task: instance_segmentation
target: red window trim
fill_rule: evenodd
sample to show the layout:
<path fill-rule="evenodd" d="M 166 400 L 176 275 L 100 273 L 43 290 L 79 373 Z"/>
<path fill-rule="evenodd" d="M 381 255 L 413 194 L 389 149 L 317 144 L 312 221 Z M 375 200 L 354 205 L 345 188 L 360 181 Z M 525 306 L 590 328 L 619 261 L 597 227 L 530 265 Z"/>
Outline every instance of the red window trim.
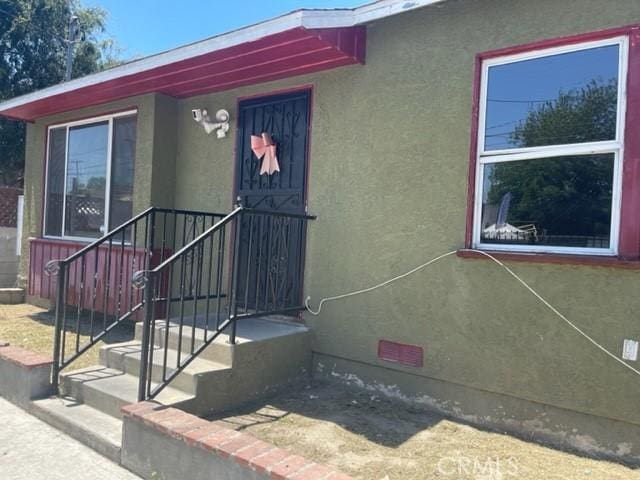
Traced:
<path fill-rule="evenodd" d="M 527 253 L 483 250 L 495 258 L 501 261 L 509 261 L 531 263 L 558 264 L 559 265 L 584 265 L 604 267 L 633 270 L 640 270 L 640 261 L 634 260 L 627 260 L 611 256 L 582 255 L 568 254 Z M 492 260 L 481 253 L 471 250 L 461 249 L 456 252 L 458 257 L 467 259 Z"/>
<path fill-rule="evenodd" d="M 605 39 L 624 35 L 629 37 L 629 48 L 627 78 L 627 89 L 623 169 L 618 256 L 612 260 L 640 260 L 640 24 L 623 27 L 552 39 L 548 39 L 527 44 L 480 53 L 476 55 L 474 76 L 469 168 L 465 244 L 465 248 L 472 248 L 475 193 L 475 181 L 477 157 L 482 63 L 488 59 L 520 53 Z M 502 257 L 535 261 L 545 258 L 554 257 L 565 259 L 580 256 L 552 254 L 536 255 L 501 252 Z M 586 256 L 584 263 L 612 264 L 616 262 L 595 262 L 594 257 Z"/>

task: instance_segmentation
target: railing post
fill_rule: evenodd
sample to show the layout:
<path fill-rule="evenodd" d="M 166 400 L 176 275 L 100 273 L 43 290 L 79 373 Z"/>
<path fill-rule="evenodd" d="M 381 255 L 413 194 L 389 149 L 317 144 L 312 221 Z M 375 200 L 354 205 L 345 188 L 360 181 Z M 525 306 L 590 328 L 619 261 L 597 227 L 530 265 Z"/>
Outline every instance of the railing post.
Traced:
<path fill-rule="evenodd" d="M 64 311 L 64 304 L 66 301 L 65 294 L 66 272 L 67 266 L 65 262 L 61 261 L 58 263 L 56 305 L 55 316 L 54 345 L 52 371 L 52 383 L 54 391 L 57 395 L 58 389 L 60 366 L 62 362 L 60 358 L 61 346 L 62 330 L 64 323 L 63 319 Z"/>
<path fill-rule="evenodd" d="M 233 247 L 233 260 L 231 292 L 230 317 L 232 320 L 230 337 L 229 338 L 229 343 L 233 345 L 236 343 L 236 336 L 237 326 L 236 322 L 237 312 L 237 300 L 238 292 L 239 274 L 238 270 L 239 268 L 241 229 L 244 213 L 242 210 L 235 220 L 235 227 Z"/>
<path fill-rule="evenodd" d="M 153 253 L 155 237 L 155 230 L 156 214 L 155 210 L 152 210 L 149 215 L 149 219 L 147 227 L 147 244 L 144 246 L 146 251 L 145 265 L 144 267 L 147 272 L 151 269 L 151 265 Z"/>
<path fill-rule="evenodd" d="M 154 303 L 155 276 L 152 271 L 146 271 L 146 281 L 144 285 L 144 314 L 142 338 L 138 394 L 138 401 L 142 401 L 146 400 L 147 394 L 146 390 L 150 349 L 154 347 L 150 343 L 151 330 L 155 306 Z"/>

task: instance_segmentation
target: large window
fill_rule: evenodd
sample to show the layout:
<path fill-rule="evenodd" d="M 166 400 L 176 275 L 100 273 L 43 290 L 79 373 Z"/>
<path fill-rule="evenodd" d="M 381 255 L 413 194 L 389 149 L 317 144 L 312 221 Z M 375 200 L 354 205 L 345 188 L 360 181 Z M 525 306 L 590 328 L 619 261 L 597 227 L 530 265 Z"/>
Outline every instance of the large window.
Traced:
<path fill-rule="evenodd" d="M 626 74 L 628 45 L 625 37 L 484 60 L 482 67 L 474 211 L 473 246 L 481 248 L 516 251 L 599 254 L 612 255 L 617 253 L 619 231 Z"/>
<path fill-rule="evenodd" d="M 135 111 L 126 113 L 50 127 L 48 142 L 44 225 L 45 236 L 85 239 L 97 238 L 132 216 L 132 206 L 137 117 Z"/>

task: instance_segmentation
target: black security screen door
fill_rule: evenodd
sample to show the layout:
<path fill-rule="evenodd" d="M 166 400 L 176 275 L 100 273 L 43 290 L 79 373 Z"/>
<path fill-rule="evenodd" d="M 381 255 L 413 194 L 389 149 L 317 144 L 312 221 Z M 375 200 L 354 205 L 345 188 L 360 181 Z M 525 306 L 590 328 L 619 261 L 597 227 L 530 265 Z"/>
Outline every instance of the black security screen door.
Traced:
<path fill-rule="evenodd" d="M 244 207 L 298 214 L 305 213 L 305 190 L 306 186 L 310 95 L 309 90 L 296 93 L 258 98 L 240 102 L 238 120 L 236 182 L 236 193 L 239 201 Z M 245 215 L 242 223 L 239 253 L 238 302 L 241 307 L 250 310 L 275 306 L 294 307 L 301 304 L 301 295 L 305 223 L 299 219 L 284 217 L 270 217 Z M 262 165 L 269 155 L 259 159 L 252 149 L 251 136 L 261 137 L 263 133 L 269 135 L 275 145 L 279 172 L 260 174 Z"/>

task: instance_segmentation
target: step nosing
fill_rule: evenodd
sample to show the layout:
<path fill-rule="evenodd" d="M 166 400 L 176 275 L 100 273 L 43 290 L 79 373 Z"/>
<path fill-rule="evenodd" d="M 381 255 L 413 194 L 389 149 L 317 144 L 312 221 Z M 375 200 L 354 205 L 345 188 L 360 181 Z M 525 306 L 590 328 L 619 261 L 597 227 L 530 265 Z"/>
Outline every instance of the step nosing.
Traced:
<path fill-rule="evenodd" d="M 87 389 L 128 403 L 136 403 L 139 383 L 139 378 L 135 376 L 119 370 L 104 367 L 100 367 L 92 371 L 103 375 L 87 378 L 87 371 L 75 376 L 73 372 L 66 373 L 65 378 L 79 386 L 83 389 Z M 159 394 L 171 403 L 178 403 L 191 399 L 195 395 L 167 385 Z M 152 387 L 155 387 L 156 386 L 152 381 Z M 162 399 L 158 400 L 164 403 Z"/>
<path fill-rule="evenodd" d="M 231 366 L 221 362 L 207 359 L 196 356 L 187 366 L 183 368 L 181 373 L 191 376 L 228 369 Z M 141 357 L 140 351 L 134 352 L 124 352 L 104 346 L 107 358 L 100 360 L 107 363 L 106 368 L 114 368 L 109 364 L 119 364 L 125 362 L 134 362 L 139 364 Z M 154 369 L 161 369 L 164 365 L 164 351 L 156 348 L 152 363 Z M 174 371 L 179 368 L 176 364 L 177 350 L 169 349 L 170 352 L 167 356 L 167 371 Z"/>
<path fill-rule="evenodd" d="M 45 412 L 49 415 L 81 429 L 96 437 L 103 439 L 116 446 L 120 446 L 121 442 L 121 435 L 122 421 L 103 412 L 87 404 L 80 402 L 69 404 L 58 398 L 42 400 L 33 402 L 35 407 L 41 412 Z M 87 416 L 83 421 L 80 417 L 81 412 L 85 412 Z"/>
<path fill-rule="evenodd" d="M 122 448 L 122 421 L 111 416 L 91 406 L 68 397 L 53 397 L 51 398 L 34 401 L 30 410 L 33 415 L 65 434 L 75 439 L 113 461 L 119 462 Z"/>

